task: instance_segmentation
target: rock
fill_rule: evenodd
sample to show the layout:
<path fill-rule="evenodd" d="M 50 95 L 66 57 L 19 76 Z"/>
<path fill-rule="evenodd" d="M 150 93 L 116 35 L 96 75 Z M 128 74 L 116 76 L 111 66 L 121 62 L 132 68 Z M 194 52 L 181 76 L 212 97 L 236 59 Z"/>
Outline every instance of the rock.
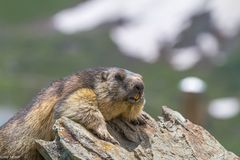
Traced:
<path fill-rule="evenodd" d="M 172 159 L 176 160 L 181 159 L 189 159 L 193 160 L 206 159 L 216 160 L 223 159 L 231 159 L 236 160 L 240 158 L 233 153 L 228 151 L 211 135 L 207 131 L 201 127 L 192 123 L 184 118 L 181 114 L 167 107 L 163 107 L 163 117 L 159 117 L 157 122 L 146 113 L 144 113 L 144 119 L 147 124 L 141 125 L 134 125 L 131 123 L 118 119 L 108 122 L 108 129 L 110 133 L 120 144 L 120 145 L 109 143 L 98 138 L 78 123 L 74 122 L 69 119 L 64 117 L 57 120 L 53 128 L 56 134 L 56 138 L 53 142 L 49 142 L 41 140 L 35 140 L 38 145 L 38 150 L 46 160 L 71 159 L 78 160 L 82 159 L 87 160 L 97 159 L 132 160 L 132 159 L 157 160 L 161 159 L 166 160 Z"/>

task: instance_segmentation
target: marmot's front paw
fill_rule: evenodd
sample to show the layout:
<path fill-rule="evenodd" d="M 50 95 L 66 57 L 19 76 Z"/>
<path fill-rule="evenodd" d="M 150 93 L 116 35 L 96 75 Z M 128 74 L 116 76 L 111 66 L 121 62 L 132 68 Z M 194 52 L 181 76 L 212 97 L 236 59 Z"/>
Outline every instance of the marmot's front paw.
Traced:
<path fill-rule="evenodd" d="M 131 123 L 134 125 L 144 125 L 148 122 L 146 121 L 150 119 L 149 118 L 145 113 L 141 113 L 141 115 L 136 118 L 138 119 L 132 120 L 131 119 Z"/>
<path fill-rule="evenodd" d="M 119 142 L 113 138 L 107 130 L 106 127 L 100 127 L 96 129 L 95 128 L 94 132 L 100 139 L 110 142 L 114 144 L 118 144 L 119 146 Z"/>

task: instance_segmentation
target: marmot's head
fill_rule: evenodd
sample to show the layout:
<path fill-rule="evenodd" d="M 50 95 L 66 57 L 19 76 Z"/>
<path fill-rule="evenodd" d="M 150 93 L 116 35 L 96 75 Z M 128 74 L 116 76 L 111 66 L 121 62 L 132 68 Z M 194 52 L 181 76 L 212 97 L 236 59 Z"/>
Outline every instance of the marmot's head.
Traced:
<path fill-rule="evenodd" d="M 97 92 L 99 92 L 98 94 L 102 100 L 104 98 L 105 100 L 115 102 L 126 102 L 130 104 L 135 105 L 143 104 L 144 102 L 144 85 L 142 76 L 140 74 L 134 73 L 124 69 L 118 68 L 106 68 L 103 72 L 102 70 L 100 77 L 101 81 L 98 87 Z"/>

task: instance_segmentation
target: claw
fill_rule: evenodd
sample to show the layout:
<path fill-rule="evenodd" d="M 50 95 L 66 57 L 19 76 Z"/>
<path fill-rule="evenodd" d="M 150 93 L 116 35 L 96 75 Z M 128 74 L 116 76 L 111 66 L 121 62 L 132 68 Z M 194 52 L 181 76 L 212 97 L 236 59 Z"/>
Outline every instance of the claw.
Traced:
<path fill-rule="evenodd" d="M 133 120 L 130 122 L 134 125 L 145 125 L 147 123 L 146 119 L 149 119 L 146 115 L 142 114 L 135 120 Z"/>
<path fill-rule="evenodd" d="M 116 144 L 120 145 L 118 141 L 113 138 L 107 130 L 108 129 L 101 129 L 99 128 L 94 131 L 94 132 L 100 139 L 110 142 L 114 144 Z"/>

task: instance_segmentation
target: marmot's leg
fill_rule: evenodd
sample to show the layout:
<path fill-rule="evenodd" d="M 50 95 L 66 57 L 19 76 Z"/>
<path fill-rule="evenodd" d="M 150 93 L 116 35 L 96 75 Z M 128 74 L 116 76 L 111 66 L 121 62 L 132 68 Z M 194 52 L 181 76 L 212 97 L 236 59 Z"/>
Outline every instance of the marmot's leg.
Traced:
<path fill-rule="evenodd" d="M 122 118 L 129 121 L 135 125 L 142 125 L 146 124 L 146 122 L 148 118 L 146 114 L 142 111 L 143 107 L 144 107 L 142 103 L 141 105 L 137 106 L 134 106 L 130 108 L 127 110 L 125 110 L 127 111 L 121 114 Z"/>
<path fill-rule="evenodd" d="M 136 119 L 130 120 L 131 123 L 135 125 L 143 125 L 147 123 L 147 120 L 149 120 L 149 117 L 143 112 L 140 113 L 140 114 Z"/>
<path fill-rule="evenodd" d="M 80 89 L 72 94 L 64 100 L 58 104 L 57 105 L 55 109 L 55 119 L 59 118 L 63 116 L 70 118 L 72 120 L 77 122 L 81 124 L 89 130 L 93 132 L 95 134 L 100 138 L 104 140 L 109 141 L 115 144 L 118 143 L 110 134 L 107 129 L 105 120 L 102 114 L 98 108 L 98 104 L 96 99 L 95 94 L 92 90 L 88 89 Z"/>
<path fill-rule="evenodd" d="M 91 107 L 98 107 L 96 106 L 91 106 L 81 105 L 81 110 L 79 110 L 77 115 L 70 118 L 78 122 L 83 125 L 88 129 L 90 130 L 95 134 L 101 139 L 112 142 L 112 143 L 116 144 L 118 143 L 110 134 L 107 129 L 106 124 L 106 123 L 102 114 L 98 109 L 94 109 Z M 82 116 L 79 116 L 80 115 Z"/>

